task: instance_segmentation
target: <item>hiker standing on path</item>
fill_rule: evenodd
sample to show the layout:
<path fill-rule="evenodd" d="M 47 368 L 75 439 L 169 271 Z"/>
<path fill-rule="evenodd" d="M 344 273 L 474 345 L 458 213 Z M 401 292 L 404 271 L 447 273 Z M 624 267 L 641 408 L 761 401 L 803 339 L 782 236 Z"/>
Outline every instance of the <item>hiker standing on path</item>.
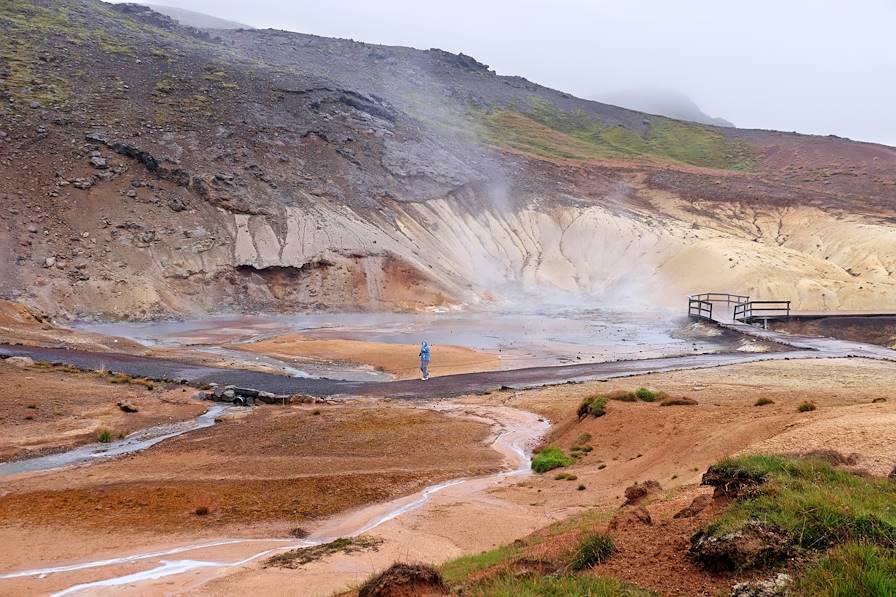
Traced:
<path fill-rule="evenodd" d="M 428 370 L 430 357 L 430 348 L 427 342 L 423 341 L 421 345 L 421 349 L 419 354 L 420 360 L 421 379 L 425 381 L 429 379 L 430 375 Z"/>

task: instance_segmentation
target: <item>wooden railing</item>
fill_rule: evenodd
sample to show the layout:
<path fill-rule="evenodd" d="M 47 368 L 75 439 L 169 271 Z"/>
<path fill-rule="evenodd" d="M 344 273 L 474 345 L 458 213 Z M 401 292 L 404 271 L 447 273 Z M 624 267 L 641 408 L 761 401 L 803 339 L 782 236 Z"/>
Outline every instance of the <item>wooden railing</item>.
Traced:
<path fill-rule="evenodd" d="M 729 293 L 707 292 L 688 296 L 688 317 L 713 320 L 713 303 L 724 303 L 729 306 L 734 305 L 733 320 L 748 323 L 759 320 L 789 318 L 791 311 L 790 307 L 791 301 L 752 301 L 749 296 Z"/>
<path fill-rule="evenodd" d="M 736 321 L 747 323 L 757 320 L 776 318 L 789 318 L 791 310 L 791 301 L 748 301 L 741 304 L 735 305 L 733 318 Z"/>
<path fill-rule="evenodd" d="M 713 303 L 719 302 L 723 302 L 730 306 L 731 304 L 738 305 L 749 301 L 749 296 L 727 293 L 707 292 L 688 296 L 689 302 L 689 317 L 700 319 L 713 319 Z"/>

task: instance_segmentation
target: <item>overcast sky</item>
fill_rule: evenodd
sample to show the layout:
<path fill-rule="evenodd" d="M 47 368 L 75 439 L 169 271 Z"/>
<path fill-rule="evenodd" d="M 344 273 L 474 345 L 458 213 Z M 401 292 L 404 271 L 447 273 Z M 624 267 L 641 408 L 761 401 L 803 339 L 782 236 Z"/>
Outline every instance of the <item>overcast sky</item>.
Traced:
<path fill-rule="evenodd" d="M 159 4 L 177 6 L 260 27 L 270 27 L 376 43 L 442 49 L 470 54 L 502 74 L 522 75 L 530 80 L 584 97 L 634 88 L 665 88 L 686 93 L 709 115 L 724 117 L 739 126 L 835 135 L 896 145 L 896 0 L 855 0 L 851 2 L 827 0 L 754 0 L 747 2 L 704 0 L 673 2 L 666 0 L 443 0 L 438 2 L 417 0 L 155 0 Z"/>

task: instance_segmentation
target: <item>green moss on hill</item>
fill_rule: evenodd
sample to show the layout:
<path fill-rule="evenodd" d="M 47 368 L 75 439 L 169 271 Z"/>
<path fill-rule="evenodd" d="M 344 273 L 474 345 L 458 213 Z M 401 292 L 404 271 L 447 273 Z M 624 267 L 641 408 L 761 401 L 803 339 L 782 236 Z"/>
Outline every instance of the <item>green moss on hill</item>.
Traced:
<path fill-rule="evenodd" d="M 644 135 L 619 125 L 607 125 L 583 112 L 565 112 L 538 98 L 532 102 L 531 108 L 523 111 L 501 108 L 480 115 L 479 120 L 487 139 L 496 145 L 547 157 L 577 159 L 643 159 L 675 162 L 699 166 L 735 170 L 748 170 L 755 165 L 756 157 L 750 146 L 743 141 L 729 138 L 707 126 L 655 117 L 650 119 Z"/>

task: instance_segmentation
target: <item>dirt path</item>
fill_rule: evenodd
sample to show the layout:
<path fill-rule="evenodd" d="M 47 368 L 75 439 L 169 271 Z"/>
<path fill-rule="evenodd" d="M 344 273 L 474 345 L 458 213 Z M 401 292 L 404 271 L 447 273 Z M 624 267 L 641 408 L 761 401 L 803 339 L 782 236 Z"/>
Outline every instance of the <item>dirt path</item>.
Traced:
<path fill-rule="evenodd" d="M 655 372 L 716 367 L 741 363 L 784 359 L 831 358 L 855 356 L 896 361 L 896 351 L 879 346 L 831 339 L 788 335 L 747 326 L 738 326 L 739 331 L 777 342 L 788 343 L 796 349 L 790 352 L 768 353 L 715 353 L 663 358 L 531 368 L 451 375 L 433 378 L 428 381 L 410 380 L 383 382 L 359 382 L 288 377 L 264 372 L 203 366 L 167 359 L 158 359 L 133 355 L 47 348 L 0 345 L 0 356 L 27 356 L 42 361 L 61 361 L 83 368 L 92 369 L 102 367 L 144 377 L 179 380 L 195 384 L 212 383 L 242 385 L 282 394 L 304 394 L 327 396 L 346 394 L 358 395 L 406 397 L 445 397 L 490 390 L 503 386 L 518 389 L 592 379 L 622 377 Z"/>

